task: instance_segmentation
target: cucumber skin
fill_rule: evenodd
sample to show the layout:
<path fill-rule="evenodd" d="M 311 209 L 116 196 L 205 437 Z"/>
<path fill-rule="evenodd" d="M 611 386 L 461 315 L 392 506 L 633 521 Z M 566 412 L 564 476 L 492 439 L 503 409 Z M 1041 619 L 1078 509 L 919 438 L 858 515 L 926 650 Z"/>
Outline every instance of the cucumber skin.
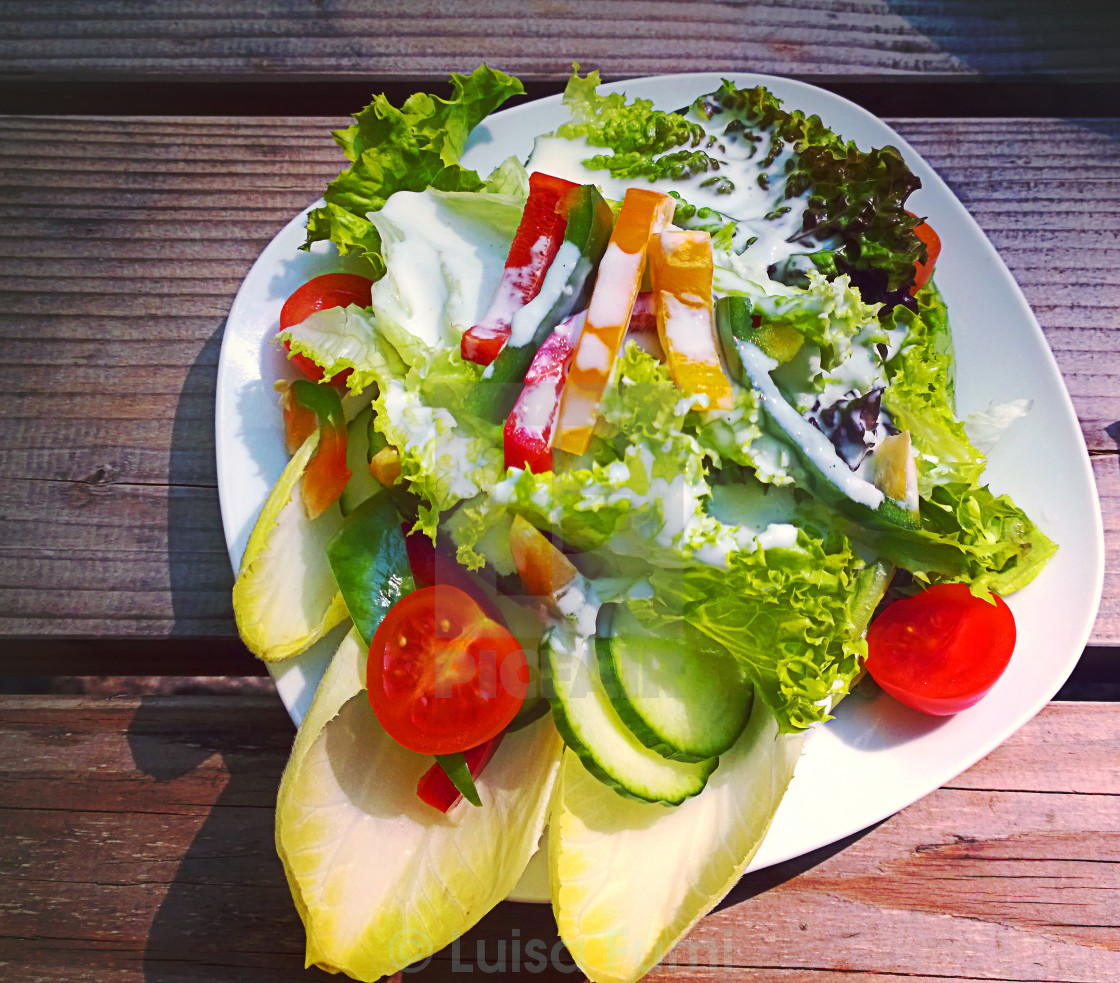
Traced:
<path fill-rule="evenodd" d="M 688 763 L 698 763 L 726 752 L 734 743 L 712 749 L 709 753 L 693 752 L 683 750 L 669 743 L 646 723 L 626 697 L 611 651 L 609 638 L 598 635 L 595 639 L 596 656 L 601 679 L 613 706 L 620 719 L 643 745 L 667 759 Z"/>
<path fill-rule="evenodd" d="M 664 799 L 641 795 L 623 786 L 601 766 L 591 750 L 577 735 L 559 698 L 548 695 L 554 723 L 566 746 L 576 754 L 591 775 L 623 797 L 637 801 L 657 803 L 668 806 L 677 805 L 702 791 L 718 764 L 718 758 L 711 759 L 711 766 L 703 772 L 701 786 L 695 791 L 674 799 Z M 547 694 L 556 693 L 556 687 L 551 658 L 552 648 L 549 640 L 550 632 L 542 638 L 540 649 L 540 665 L 543 691 Z"/>

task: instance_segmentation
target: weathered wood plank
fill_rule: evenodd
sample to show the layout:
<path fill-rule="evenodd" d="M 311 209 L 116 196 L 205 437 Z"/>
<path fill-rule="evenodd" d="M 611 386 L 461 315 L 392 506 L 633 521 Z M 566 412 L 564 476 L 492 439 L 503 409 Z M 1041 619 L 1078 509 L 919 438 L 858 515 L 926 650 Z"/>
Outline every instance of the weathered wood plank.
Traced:
<path fill-rule="evenodd" d="M 302 970 L 302 936 L 272 844 L 272 807 L 293 729 L 276 700 L 265 698 L 119 699 L 0 697 L 0 912 L 0 964 L 19 968 L 18 978 L 41 981 L 318 980 L 326 975 Z M 1099 982 L 1120 975 L 1120 775 L 1120 706 L 1054 703 L 989 757 L 946 787 L 851 841 L 743 879 L 721 909 L 704 920 L 650 978 L 661 981 L 748 978 L 776 982 L 936 978 Z M 548 907 L 505 903 L 412 979 L 439 980 L 487 970 L 515 978 L 537 965 L 545 979 L 569 978 Z M 514 951 L 523 962 L 520 975 L 512 969 Z"/>
<path fill-rule="evenodd" d="M 938 75 L 952 77 L 1029 75 L 1116 79 L 1120 31 L 1113 6 L 1088 0 L 1058 5 L 1039 0 L 1015 3 L 919 2 L 915 0 L 818 0 L 809 4 L 788 0 L 688 3 L 606 0 L 566 3 L 495 0 L 483 6 L 458 0 L 423 0 L 406 4 L 350 0 L 324 5 L 271 2 L 233 9 L 218 0 L 166 0 L 147 4 L 10 0 L 0 11 L 0 78 L 239 78 L 295 75 L 308 80 L 372 75 L 404 79 L 470 70 L 482 60 L 528 79 L 563 79 L 574 60 L 614 77 L 702 70 L 741 70 L 824 76 Z"/>
<path fill-rule="evenodd" d="M 228 598 L 231 585 L 215 492 L 213 410 L 215 378 L 224 320 L 240 280 L 267 241 L 337 173 L 341 157 L 328 132 L 345 121 L 332 118 L 47 118 L 0 117 L 0 341 L 8 357 L 0 367 L 0 414 L 5 432 L 0 483 L 0 634 L 103 636 L 231 635 L 233 630 Z M 1039 317 L 1071 391 L 1095 465 L 1108 531 L 1109 578 L 1094 643 L 1120 644 L 1120 470 L 1109 426 L 1120 419 L 1120 133 L 1117 120 L 903 120 L 892 121 L 946 179 L 1001 251 Z M 65 142 L 65 155 L 43 150 Z"/>

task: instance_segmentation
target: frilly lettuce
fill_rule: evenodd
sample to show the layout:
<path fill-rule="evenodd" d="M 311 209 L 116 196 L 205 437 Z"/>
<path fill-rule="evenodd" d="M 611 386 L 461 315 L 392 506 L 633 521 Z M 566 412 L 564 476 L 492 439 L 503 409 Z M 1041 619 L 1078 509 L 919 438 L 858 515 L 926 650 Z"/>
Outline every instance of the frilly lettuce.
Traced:
<path fill-rule="evenodd" d="M 683 620 L 729 650 L 746 671 L 784 733 L 799 730 L 828 717 L 829 701 L 843 694 L 857 674 L 866 649 L 854 617 L 859 573 L 865 567 L 846 540 L 818 540 L 801 530 L 794 547 L 729 553 L 726 570 L 695 562 L 651 572 L 652 597 L 631 601 L 631 611 L 650 629 Z"/>
<path fill-rule="evenodd" d="M 721 123 L 734 122 L 756 148 L 772 205 L 763 224 L 795 206 L 804 210 L 802 220 L 790 239 L 832 272 L 858 273 L 864 283 L 886 297 L 912 282 L 914 263 L 926 250 L 912 230 L 919 221 L 904 210 L 905 199 L 920 183 L 893 146 L 864 151 L 830 131 L 818 117 L 781 109 L 781 101 L 763 87 L 739 89 L 726 80 L 717 91 L 697 98 L 685 115 L 654 110 L 651 101 L 598 92 L 599 76 L 595 71 L 582 78 L 576 72 L 569 81 L 563 99 L 573 119 L 556 131 L 559 137 L 583 138 L 593 146 L 607 148 L 612 152 L 596 155 L 584 163 L 622 178 L 653 180 L 712 174 L 704 180 L 719 182 L 725 148 L 698 122 L 718 117 Z M 729 218 L 711 209 L 697 209 L 682 201 L 677 223 L 716 230 Z"/>
<path fill-rule="evenodd" d="M 292 353 L 306 356 L 322 369 L 327 379 L 349 368 L 351 374 L 347 379 L 347 387 L 355 394 L 405 374 L 407 367 L 394 346 L 380 329 L 374 317 L 367 311 L 352 305 L 346 308 L 332 308 L 314 313 L 305 320 L 281 333 L 280 340 L 290 343 Z"/>
<path fill-rule="evenodd" d="M 864 303 L 858 290 L 852 288 L 849 277 L 844 275 L 829 279 L 814 270 L 807 273 L 807 287 L 792 287 L 770 280 L 760 281 L 734 253 L 719 253 L 714 273 L 714 289 L 717 296 L 736 295 L 745 297 L 750 301 L 752 313 L 766 322 L 780 323 L 796 330 L 811 344 L 819 347 L 821 367 L 826 370 L 835 366 L 849 352 L 853 339 L 870 325 L 878 325 L 880 305 Z"/>
<path fill-rule="evenodd" d="M 449 410 L 424 400 L 418 389 L 407 387 L 395 379 L 384 385 L 373 404 L 376 414 L 376 428 L 400 451 L 401 477 L 421 499 L 419 528 L 434 539 L 440 515 L 463 500 L 474 498 L 485 488 L 491 487 L 503 470 L 503 452 L 493 441 L 459 425 Z"/>
<path fill-rule="evenodd" d="M 378 726 L 363 689 L 365 650 L 355 631 L 349 633 L 332 661 L 299 732 L 281 783 L 276 816 L 277 849 L 307 934 L 306 963 L 368 982 L 389 975 L 447 945 L 470 928 L 513 889 L 535 849 L 544 825 L 562 745 L 549 717 L 508 736 L 476 783 L 484 805 L 478 809 L 463 800 L 445 815 L 420 802 L 415 793 L 416 783 L 432 760 L 401 748 Z"/>
<path fill-rule="evenodd" d="M 354 253 L 367 259 L 378 277 L 385 271 L 380 231 L 369 215 L 378 211 L 397 190 L 421 191 L 431 186 L 446 191 L 479 191 L 485 186 L 477 173 L 458 164 L 471 130 L 509 97 L 525 91 L 518 80 L 482 65 L 470 75 L 451 74 L 453 94 L 450 100 L 420 93 L 411 96 L 398 110 L 381 94 L 354 117 L 355 123 L 333 135 L 351 164 L 326 188 L 325 205 L 312 210 L 308 218 L 306 247 L 324 238 L 333 241 L 343 256 Z"/>
<path fill-rule="evenodd" d="M 710 494 L 705 472 L 713 455 L 693 436 L 693 399 L 682 397 L 663 366 L 633 345 L 625 347 L 614 380 L 603 401 L 598 443 L 591 453 L 554 472 L 536 473 L 514 470 L 475 501 L 465 504 L 449 524 L 461 561 L 476 567 L 486 559 L 480 550 L 493 527 L 507 528 L 512 514 L 521 514 L 540 528 L 552 530 L 568 543 L 586 551 L 609 543 L 615 552 L 639 554 L 656 563 L 662 553 L 670 560 L 716 544 L 720 535 L 720 525 L 706 513 L 703 500 Z"/>
<path fill-rule="evenodd" d="M 931 537 L 958 547 L 965 563 L 959 577 L 970 581 L 977 594 L 990 590 L 1005 595 L 1027 584 L 1040 570 L 1057 548 L 1007 496 L 996 496 L 981 483 L 986 459 L 970 442 L 965 426 L 955 417 L 952 390 L 953 366 L 951 339 L 944 306 L 936 289 L 931 286 L 920 292 L 918 314 L 897 307 L 892 313 L 892 321 L 907 326 L 907 340 L 898 356 L 890 362 L 891 382 L 884 395 L 884 404 L 899 429 L 909 429 L 917 455 L 922 529 Z M 918 567 L 919 584 L 934 579 Z"/>

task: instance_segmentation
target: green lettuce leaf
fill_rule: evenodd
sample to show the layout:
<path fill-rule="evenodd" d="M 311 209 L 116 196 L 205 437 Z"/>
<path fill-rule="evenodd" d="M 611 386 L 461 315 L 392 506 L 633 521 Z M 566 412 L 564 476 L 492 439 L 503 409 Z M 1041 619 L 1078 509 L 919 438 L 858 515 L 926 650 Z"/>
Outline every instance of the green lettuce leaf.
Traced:
<path fill-rule="evenodd" d="M 303 354 L 322 368 L 327 379 L 344 370 L 352 370 L 346 383 L 351 393 L 358 394 L 375 384 L 380 385 L 405 375 L 408 367 L 388 338 L 379 329 L 375 319 L 370 312 L 353 305 L 346 308 L 332 308 L 314 313 L 303 321 L 282 332 L 278 340 L 290 342 L 292 354 Z"/>
<path fill-rule="evenodd" d="M 429 361 L 448 350 L 458 350 L 462 333 L 482 316 L 499 284 L 511 241 L 519 223 L 525 199 L 487 192 L 468 194 L 427 189 L 420 193 L 398 193 L 371 219 L 380 236 L 387 274 L 372 287 L 372 308 L 379 329 L 409 366 L 426 375 Z"/>
<path fill-rule="evenodd" d="M 557 130 L 556 137 L 582 140 L 611 152 L 591 156 L 583 164 L 629 182 L 700 179 L 701 187 L 727 195 L 734 189 L 727 175 L 734 156 L 725 144 L 749 144 L 761 169 L 759 184 L 771 197 L 765 220 L 774 220 L 796 208 L 803 209 L 798 227 L 786 240 L 803 247 L 807 262 L 821 271 L 855 274 L 869 299 L 902 302 L 913 277 L 915 261 L 925 256 L 925 247 L 912 230 L 920 222 L 903 208 L 908 195 L 921 184 L 893 146 L 864 151 L 827 129 L 818 117 L 783 109 L 780 100 L 763 87 L 739 89 L 726 79 L 717 91 L 698 98 L 684 114 L 654 110 L 650 99 L 629 101 L 620 93 L 598 94 L 598 73 L 580 79 L 577 71 L 569 81 L 563 98 L 572 120 Z M 677 208 L 675 223 L 716 233 L 730 220 L 747 218 L 708 208 L 698 209 L 682 198 Z M 801 280 L 803 270 L 796 266 L 790 269 L 791 283 Z M 712 135 L 703 124 L 712 121 L 719 135 Z"/>
<path fill-rule="evenodd" d="M 477 173 L 462 167 L 458 162 L 471 130 L 509 97 L 525 91 L 519 80 L 482 65 L 470 75 L 451 74 L 453 95 L 449 100 L 421 93 L 413 94 L 398 110 L 381 94 L 354 117 L 354 124 L 333 134 L 351 164 L 327 187 L 324 206 L 312 210 L 308 220 L 305 248 L 324 238 L 334 242 L 342 255 L 354 253 L 367 259 L 378 277 L 384 272 L 380 232 L 367 216 L 379 210 L 393 193 L 403 190 L 418 191 L 431 187 L 449 191 L 477 191 L 484 187 Z"/>
<path fill-rule="evenodd" d="M 658 568 L 650 576 L 653 597 L 631 601 L 631 611 L 653 631 L 682 619 L 727 649 L 744 668 L 784 733 L 800 730 L 827 718 L 831 702 L 846 693 L 866 652 L 866 644 L 860 637 L 853 606 L 857 592 L 857 578 L 864 565 L 847 541 L 818 540 L 801 531 L 794 547 L 730 553 L 726 569 L 695 563 L 684 564 L 676 569 Z"/>
<path fill-rule="evenodd" d="M 996 496 L 981 482 L 986 460 L 969 439 L 964 424 L 956 418 L 953 397 L 953 355 L 951 334 L 943 300 L 932 284 L 918 294 L 918 313 L 897 307 L 891 312 L 889 323 L 907 328 L 907 338 L 898 355 L 887 364 L 890 380 L 882 401 L 898 429 L 910 431 L 917 458 L 922 530 L 932 540 L 955 544 L 963 554 L 964 568 L 954 579 L 969 579 L 977 595 L 989 590 L 1005 595 L 1029 583 L 1057 548 L 1007 496 Z M 914 568 L 919 585 L 937 579 L 916 564 Z"/>
<path fill-rule="evenodd" d="M 717 295 L 736 295 L 745 297 L 751 302 L 751 313 L 764 321 L 790 326 L 819 349 L 820 367 L 826 370 L 833 368 L 849 353 L 853 339 L 870 326 L 874 326 L 876 335 L 880 335 L 879 304 L 864 303 L 858 290 L 852 288 L 850 278 L 845 274 L 829 279 L 814 270 L 808 272 L 804 286 L 789 286 L 769 280 L 763 282 L 751 277 L 733 253 L 719 253 L 714 273 L 714 288 Z"/>

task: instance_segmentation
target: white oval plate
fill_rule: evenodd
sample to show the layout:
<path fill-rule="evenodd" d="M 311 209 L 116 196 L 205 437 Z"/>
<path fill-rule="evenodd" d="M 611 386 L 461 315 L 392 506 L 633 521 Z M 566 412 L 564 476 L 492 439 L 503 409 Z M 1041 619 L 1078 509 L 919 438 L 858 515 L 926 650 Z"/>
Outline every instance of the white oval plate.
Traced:
<path fill-rule="evenodd" d="M 645 78 L 602 87 L 652 99 L 657 109 L 677 109 L 729 78 L 740 86 L 766 85 L 790 107 L 818 114 L 829 127 L 864 148 L 893 144 L 923 183 L 908 202 L 912 211 L 928 216 L 943 245 L 935 276 L 949 308 L 957 354 L 957 398 L 960 417 L 1000 402 L 1025 397 L 1033 400 L 1032 412 L 1009 431 L 989 456 L 987 478 L 994 492 L 1010 494 L 1060 548 L 1035 582 L 1008 599 L 1017 621 L 1018 645 L 1007 672 L 978 706 L 950 718 L 931 718 L 908 710 L 872 687 L 857 691 L 813 737 L 751 870 L 807 853 L 871 826 L 937 788 L 982 758 L 1034 715 L 1054 696 L 1080 657 L 1096 615 L 1103 579 L 1102 526 L 1096 490 L 1076 415 L 1048 345 L 1019 288 L 981 229 L 930 166 L 892 128 L 851 102 L 808 84 L 769 76 L 698 74 Z M 218 483 L 225 536 L 235 572 L 260 508 L 287 460 L 272 381 L 291 374 L 287 361 L 268 341 L 276 333 L 280 308 L 291 291 L 318 273 L 345 269 L 347 264 L 322 243 L 311 253 L 301 251 L 305 213 L 293 219 L 261 254 L 240 288 L 227 321 L 218 371 L 216 417 Z M 537 134 L 550 132 L 568 118 L 558 95 L 494 114 L 473 133 L 462 162 L 484 174 L 513 153 L 526 160 Z M 298 724 L 339 638 L 333 636 L 296 659 L 271 668 L 282 700 Z M 534 864 L 513 896 L 524 900 L 548 900 L 547 882 Z"/>

